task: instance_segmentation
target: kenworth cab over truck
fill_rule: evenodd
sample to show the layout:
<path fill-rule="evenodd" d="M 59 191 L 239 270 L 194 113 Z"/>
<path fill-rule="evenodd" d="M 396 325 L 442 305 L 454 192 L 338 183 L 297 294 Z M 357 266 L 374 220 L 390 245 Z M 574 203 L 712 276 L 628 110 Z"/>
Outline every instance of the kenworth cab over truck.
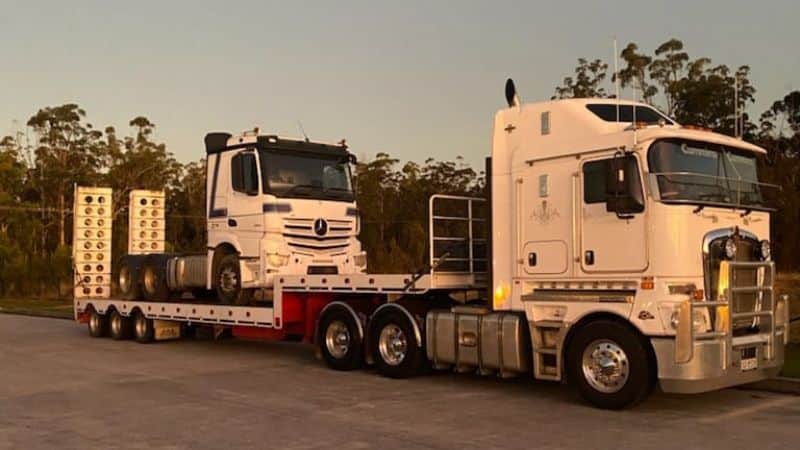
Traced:
<path fill-rule="evenodd" d="M 769 211 L 764 202 L 765 185 L 758 181 L 756 160 L 765 150 L 739 139 L 680 125 L 646 104 L 605 99 L 571 99 L 521 105 L 510 79 L 505 94 L 509 106 L 496 113 L 491 158 L 487 159 L 487 198 L 432 196 L 429 206 L 430 267 L 408 275 L 369 274 L 351 259 L 362 253 L 355 242 L 355 206 L 349 194 L 322 208 L 323 199 L 301 198 L 314 187 L 275 188 L 262 136 L 238 143 L 237 138 L 208 137 L 210 190 L 208 203 L 209 253 L 196 268 L 182 256 L 144 255 L 154 261 L 127 282 L 133 285 L 123 297 L 75 297 L 76 319 L 87 322 L 91 336 L 132 337 L 142 342 L 179 336 L 188 324 L 229 328 L 235 337 L 302 340 L 315 343 L 327 366 L 337 370 L 353 370 L 372 363 L 382 375 L 399 378 L 414 376 L 428 367 L 573 383 L 588 402 L 603 408 L 624 408 L 644 398 L 658 384 L 666 392 L 695 393 L 756 381 L 776 375 L 782 366 L 788 331 L 788 300 L 773 295 L 774 266 L 770 259 Z M 317 255 L 302 261 L 288 242 L 295 233 L 314 245 L 333 232 L 341 219 L 351 247 L 344 248 L 341 262 L 316 263 Z M 202 266 L 232 290 L 210 300 L 187 299 L 175 293 L 192 284 L 180 280 Z M 245 289 L 257 288 L 268 292 L 260 302 L 232 302 Z M 326 170 L 320 169 L 306 181 L 284 181 L 292 186 L 318 186 Z M 236 191 L 236 160 L 244 160 L 244 192 Z M 318 148 L 333 161 L 347 161 L 341 149 Z M 339 187 L 350 187 L 341 163 L 336 171 Z M 152 287 L 165 284 L 169 297 L 155 298 Z M 265 228 L 263 232 L 245 229 L 248 216 Z M 223 259 L 216 256 L 221 242 L 238 242 L 226 248 Z M 288 258 L 304 270 L 289 270 Z M 322 217 L 330 224 L 314 226 Z M 205 277 L 206 289 L 215 281 Z"/>

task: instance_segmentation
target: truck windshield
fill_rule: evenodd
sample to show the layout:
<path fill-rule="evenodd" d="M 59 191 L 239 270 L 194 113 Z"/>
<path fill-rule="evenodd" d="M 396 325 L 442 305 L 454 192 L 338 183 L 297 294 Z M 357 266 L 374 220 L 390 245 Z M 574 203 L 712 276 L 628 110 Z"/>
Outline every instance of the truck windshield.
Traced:
<path fill-rule="evenodd" d="M 754 153 L 717 144 L 676 139 L 658 140 L 650 146 L 648 160 L 651 174 L 656 177 L 661 200 L 668 203 L 687 203 L 748 209 L 768 209 L 765 204 L 763 194 L 764 188 L 773 186 L 758 182 L 757 161 Z"/>
<path fill-rule="evenodd" d="M 352 189 L 350 167 L 347 159 L 340 156 L 277 150 L 260 150 L 260 158 L 264 189 L 265 193 L 287 198 L 308 198 L 351 202 L 355 199 Z"/>

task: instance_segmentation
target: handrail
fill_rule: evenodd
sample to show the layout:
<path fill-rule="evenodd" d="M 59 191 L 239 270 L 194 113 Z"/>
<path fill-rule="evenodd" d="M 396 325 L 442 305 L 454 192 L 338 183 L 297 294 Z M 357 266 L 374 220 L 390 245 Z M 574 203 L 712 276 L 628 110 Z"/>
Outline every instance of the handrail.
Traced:
<path fill-rule="evenodd" d="M 442 194 L 434 194 L 429 199 L 429 266 L 432 273 L 446 261 L 463 262 L 468 266 L 467 271 L 456 271 L 459 273 L 475 273 L 475 262 L 488 262 L 488 255 L 484 258 L 476 258 L 474 254 L 474 243 L 487 243 L 487 237 L 475 238 L 473 229 L 474 223 L 487 222 L 486 218 L 474 216 L 473 204 L 479 202 L 484 203 L 488 200 L 484 198 Z M 435 226 L 436 222 L 465 222 L 467 226 L 467 236 L 435 236 Z M 449 200 L 455 202 L 466 202 L 466 216 L 436 215 L 435 210 L 436 201 Z M 451 249 L 462 241 L 467 248 L 466 257 L 450 257 Z M 452 242 L 444 252 L 448 257 L 436 256 L 436 242 Z M 455 271 L 447 271 L 453 273 Z"/>

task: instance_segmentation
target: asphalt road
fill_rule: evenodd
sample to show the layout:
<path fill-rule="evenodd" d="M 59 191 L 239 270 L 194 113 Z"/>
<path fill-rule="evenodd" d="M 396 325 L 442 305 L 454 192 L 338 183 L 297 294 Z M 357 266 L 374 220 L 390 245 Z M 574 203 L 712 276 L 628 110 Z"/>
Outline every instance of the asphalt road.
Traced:
<path fill-rule="evenodd" d="M 71 321 L 0 315 L 0 448 L 201 448 L 362 449 L 427 448 L 448 449 L 577 448 L 584 449 L 615 448 L 784 449 L 800 446 L 800 397 L 733 389 L 695 396 L 671 396 L 658 393 L 636 409 L 620 412 L 600 411 L 584 405 L 567 386 L 526 380 L 512 381 L 444 373 L 408 380 L 387 380 L 370 371 L 343 373 L 327 370 L 309 347 L 297 344 L 202 340 L 162 342 L 149 345 L 89 338 L 84 327 Z"/>

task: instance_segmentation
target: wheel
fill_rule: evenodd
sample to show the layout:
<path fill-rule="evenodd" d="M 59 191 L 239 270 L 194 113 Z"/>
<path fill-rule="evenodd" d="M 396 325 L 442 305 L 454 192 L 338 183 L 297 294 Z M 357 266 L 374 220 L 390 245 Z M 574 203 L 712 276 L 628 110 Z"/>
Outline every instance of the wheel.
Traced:
<path fill-rule="evenodd" d="M 107 335 L 108 329 L 108 321 L 106 317 L 98 312 L 92 308 L 89 314 L 88 328 L 90 336 L 95 338 L 99 337 L 103 337 Z"/>
<path fill-rule="evenodd" d="M 154 328 L 153 321 L 145 317 L 141 312 L 137 311 L 134 315 L 133 320 L 133 332 L 135 340 L 140 343 L 148 343 L 154 341 Z"/>
<path fill-rule="evenodd" d="M 641 338 L 628 327 L 615 321 L 604 320 L 591 323 L 577 330 L 567 349 L 567 368 L 569 379 L 576 384 L 578 391 L 585 400 L 598 407 L 605 409 L 620 409 L 635 405 L 651 392 L 655 381 L 653 375 L 652 362 Z"/>
<path fill-rule="evenodd" d="M 162 301 L 169 300 L 170 292 L 166 282 L 165 271 L 154 259 L 148 259 L 144 264 L 142 268 L 141 279 L 141 285 L 144 298 L 151 301 Z"/>
<path fill-rule="evenodd" d="M 142 292 L 141 287 L 137 278 L 135 269 L 132 265 L 128 257 L 123 257 L 120 263 L 120 268 L 117 276 L 117 280 L 121 296 L 126 299 L 137 300 L 142 298 Z"/>
<path fill-rule="evenodd" d="M 130 338 L 131 332 L 131 322 L 129 318 L 123 317 L 117 310 L 113 310 L 110 315 L 109 320 L 110 337 L 115 340 L 122 340 Z"/>
<path fill-rule="evenodd" d="M 378 315 L 373 321 L 370 328 L 370 347 L 378 372 L 385 376 L 393 378 L 408 378 L 416 375 L 422 371 L 425 363 L 425 349 L 418 345 L 414 326 L 407 315 L 397 310 L 390 310 Z"/>
<path fill-rule="evenodd" d="M 359 328 L 355 318 L 344 308 L 339 307 L 327 311 L 320 320 L 318 336 L 320 351 L 328 367 L 337 370 L 346 371 L 361 368 L 363 361 L 363 341 L 360 337 Z"/>
<path fill-rule="evenodd" d="M 220 302 L 224 304 L 239 305 L 248 305 L 252 297 L 253 291 L 249 289 L 241 289 L 241 276 L 240 265 L 238 255 L 234 254 L 227 254 L 221 258 L 217 266 L 215 277 L 216 282 L 215 285 L 217 295 Z"/>

